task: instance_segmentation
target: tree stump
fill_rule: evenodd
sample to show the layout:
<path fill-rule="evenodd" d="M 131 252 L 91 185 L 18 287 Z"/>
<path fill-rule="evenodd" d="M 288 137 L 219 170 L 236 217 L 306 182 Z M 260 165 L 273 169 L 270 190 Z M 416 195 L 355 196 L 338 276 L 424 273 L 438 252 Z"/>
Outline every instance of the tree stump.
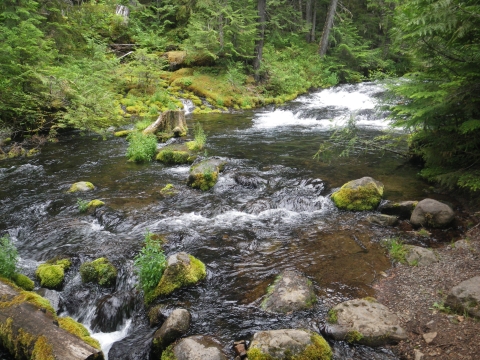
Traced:
<path fill-rule="evenodd" d="M 147 127 L 142 133 L 146 135 L 148 134 L 163 133 L 165 138 L 172 137 L 176 137 L 185 136 L 188 130 L 186 123 L 185 116 L 185 112 L 182 110 L 169 110 L 160 114 L 156 121 Z"/>

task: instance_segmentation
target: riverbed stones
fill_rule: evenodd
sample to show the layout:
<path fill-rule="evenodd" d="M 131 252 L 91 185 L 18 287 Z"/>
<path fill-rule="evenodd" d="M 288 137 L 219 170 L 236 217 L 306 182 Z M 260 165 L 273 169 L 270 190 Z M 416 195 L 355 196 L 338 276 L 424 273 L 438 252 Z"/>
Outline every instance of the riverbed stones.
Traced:
<path fill-rule="evenodd" d="M 95 189 L 94 185 L 90 182 L 82 181 L 81 182 L 77 182 L 72 185 L 71 186 L 68 192 L 72 193 L 77 192 L 85 192 L 90 191 Z"/>
<path fill-rule="evenodd" d="M 476 276 L 460 283 L 452 288 L 449 293 L 445 302 L 445 304 L 453 309 L 462 313 L 467 313 L 473 317 L 480 318 L 480 276 Z"/>
<path fill-rule="evenodd" d="M 384 186 L 381 182 L 377 181 L 370 177 L 364 177 L 360 179 L 350 181 L 343 185 L 340 189 L 333 193 L 331 197 L 334 203 L 338 208 L 348 210 L 357 211 L 372 210 L 376 208 L 379 204 L 383 195 Z"/>
<path fill-rule="evenodd" d="M 180 252 L 172 255 L 167 260 L 167 265 L 159 282 L 156 288 L 153 292 L 145 294 L 145 301 L 149 303 L 159 296 L 166 296 L 178 289 L 187 286 L 195 284 L 206 277 L 206 271 L 205 264 L 191 255 L 184 252 Z"/>
<path fill-rule="evenodd" d="M 255 333 L 247 354 L 249 360 L 277 359 L 281 360 L 285 359 L 289 359 L 293 356 L 303 359 L 307 359 L 328 360 L 332 358 L 332 351 L 325 339 L 319 335 L 309 331 L 292 329 L 281 329 L 279 330 L 262 331 Z"/>
<path fill-rule="evenodd" d="M 412 213 L 410 220 L 411 224 L 415 226 L 426 226 L 436 228 L 440 228 L 448 226 L 454 219 L 455 214 L 451 207 L 439 201 L 427 198 L 419 202 Z"/>
<path fill-rule="evenodd" d="M 163 350 L 186 333 L 190 327 L 191 317 L 190 313 L 185 309 L 175 309 L 168 317 L 161 327 L 155 333 L 153 339 L 153 349 L 156 354 L 160 355 Z"/>
<path fill-rule="evenodd" d="M 406 247 L 407 253 L 406 251 L 405 259 L 408 264 L 412 266 L 428 266 L 434 263 L 438 262 L 437 256 L 435 254 L 432 250 L 423 248 L 422 247 L 410 245 Z"/>
<path fill-rule="evenodd" d="M 209 336 L 195 335 L 182 339 L 176 344 L 169 347 L 166 351 L 169 356 L 165 356 L 167 359 L 178 360 L 227 360 L 227 358 L 223 352 L 221 344 L 215 339 Z M 163 354 L 161 358 L 164 358 Z"/>
<path fill-rule="evenodd" d="M 394 226 L 398 224 L 398 217 L 396 216 L 381 214 L 374 214 L 367 217 L 367 221 L 373 224 L 384 227 L 389 227 Z"/>
<path fill-rule="evenodd" d="M 326 329 L 328 334 L 336 340 L 344 340 L 351 343 L 357 343 L 370 346 L 381 346 L 390 343 L 396 343 L 407 338 L 405 330 L 400 325 L 399 318 L 386 307 L 370 298 L 365 299 L 356 299 L 344 302 L 333 307 L 329 312 L 329 324 Z"/>
<path fill-rule="evenodd" d="M 388 215 L 395 216 L 403 220 L 410 219 L 412 213 L 419 201 L 412 201 L 392 202 L 388 201 L 381 204 L 378 210 L 383 214 Z"/>
<path fill-rule="evenodd" d="M 268 290 L 268 295 L 262 303 L 262 309 L 268 312 L 273 312 L 286 313 L 311 308 L 315 302 L 316 298 L 311 281 L 297 271 L 287 270 L 279 275 Z"/>
<path fill-rule="evenodd" d="M 191 167 L 189 176 L 187 181 L 187 185 L 201 190 L 206 191 L 212 188 L 217 182 L 219 173 L 222 171 L 226 163 L 225 161 L 218 159 L 208 159 L 200 162 Z"/>

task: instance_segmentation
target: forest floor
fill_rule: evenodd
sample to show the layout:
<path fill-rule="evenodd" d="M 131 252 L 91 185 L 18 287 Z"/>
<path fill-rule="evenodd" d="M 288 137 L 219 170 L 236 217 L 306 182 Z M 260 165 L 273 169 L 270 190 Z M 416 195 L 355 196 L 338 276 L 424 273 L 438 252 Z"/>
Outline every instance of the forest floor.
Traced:
<path fill-rule="evenodd" d="M 408 340 L 389 347 L 401 359 L 429 360 L 434 359 L 454 359 L 475 360 L 480 359 L 480 321 L 462 314 L 456 314 L 443 305 L 450 289 L 459 283 L 472 277 L 480 275 L 480 224 L 466 232 L 463 238 L 465 246 L 446 244 L 442 247 L 435 249 L 440 261 L 427 267 L 413 267 L 406 265 L 398 264 L 388 271 L 387 276 L 374 286 L 377 300 L 398 315 L 404 328 L 408 334 Z M 423 334 L 428 334 L 434 339 L 428 343 Z"/>

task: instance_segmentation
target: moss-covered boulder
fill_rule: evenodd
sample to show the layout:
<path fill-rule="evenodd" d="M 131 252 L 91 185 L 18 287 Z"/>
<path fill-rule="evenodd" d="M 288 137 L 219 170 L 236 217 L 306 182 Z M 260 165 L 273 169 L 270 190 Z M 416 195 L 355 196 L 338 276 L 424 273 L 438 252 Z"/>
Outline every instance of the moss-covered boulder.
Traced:
<path fill-rule="evenodd" d="M 24 290 L 30 291 L 34 289 L 34 283 L 31 279 L 24 275 L 19 273 L 17 273 L 12 276 L 12 280 L 13 280 L 15 284 Z"/>
<path fill-rule="evenodd" d="M 217 182 L 219 173 L 222 171 L 226 163 L 225 161 L 218 159 L 209 159 L 202 161 L 195 165 L 190 169 L 190 173 L 187 181 L 187 185 L 201 190 L 206 191 L 213 187 Z"/>
<path fill-rule="evenodd" d="M 68 191 L 68 192 L 72 193 L 77 192 L 84 192 L 94 190 L 95 188 L 93 184 L 91 182 L 81 181 L 82 182 L 77 182 L 72 185 Z"/>
<path fill-rule="evenodd" d="M 183 144 L 176 144 L 168 145 L 162 148 L 157 155 L 156 159 L 161 162 L 168 165 L 183 164 L 192 164 L 197 157 L 197 152 L 190 150 L 186 143 Z"/>
<path fill-rule="evenodd" d="M 42 264 L 37 267 L 36 274 L 37 277 L 40 281 L 40 285 L 45 288 L 54 289 L 61 287 L 64 279 L 65 274 L 65 270 L 68 270 L 71 266 L 71 261 L 68 259 L 52 259 L 43 264 Z"/>
<path fill-rule="evenodd" d="M 167 266 L 157 286 L 154 291 L 146 295 L 145 301 L 148 303 L 160 296 L 165 296 L 170 294 L 176 290 L 183 287 L 195 284 L 202 280 L 206 277 L 206 267 L 202 262 L 191 255 L 184 252 L 180 252 L 172 255 L 167 259 Z"/>
<path fill-rule="evenodd" d="M 261 331 L 255 334 L 248 350 L 247 356 L 249 360 L 280 360 L 286 359 L 293 360 L 331 360 L 333 355 L 331 348 L 325 339 L 321 336 L 315 333 L 303 330 L 287 329 L 281 329 L 282 330 Z"/>
<path fill-rule="evenodd" d="M 117 137 L 126 137 L 134 130 L 120 130 L 122 131 L 118 131 L 114 133 L 114 136 Z"/>
<path fill-rule="evenodd" d="M 106 258 L 102 257 L 90 262 L 83 263 L 80 267 L 80 272 L 82 280 L 85 284 L 89 282 L 96 283 L 102 286 L 113 286 L 115 283 L 117 275 L 117 270 Z"/>
<path fill-rule="evenodd" d="M 374 210 L 379 204 L 383 196 L 384 186 L 381 182 L 377 181 L 370 177 L 363 177 L 363 178 L 351 181 L 345 184 L 337 191 L 333 193 L 331 197 L 336 206 L 341 209 L 356 211 Z"/>
<path fill-rule="evenodd" d="M 174 186 L 173 184 L 167 184 L 165 187 L 160 190 L 160 193 L 165 196 L 172 196 L 178 193 L 178 191 Z"/>
<path fill-rule="evenodd" d="M 87 204 L 87 209 L 91 211 L 97 208 L 104 206 L 106 204 L 103 201 L 96 199 L 92 200 Z"/>

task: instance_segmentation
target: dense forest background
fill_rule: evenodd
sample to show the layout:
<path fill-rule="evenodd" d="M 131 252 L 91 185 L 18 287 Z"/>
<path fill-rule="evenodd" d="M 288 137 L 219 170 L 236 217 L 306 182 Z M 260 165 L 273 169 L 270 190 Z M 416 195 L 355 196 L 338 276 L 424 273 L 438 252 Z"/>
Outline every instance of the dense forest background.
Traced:
<path fill-rule="evenodd" d="M 36 144 L 55 139 L 59 131 L 66 128 L 103 132 L 106 128 L 123 124 L 137 115 L 149 121 L 162 111 L 181 107 L 180 98 L 189 98 L 198 105 L 196 112 L 224 111 L 228 109 L 244 109 L 288 101 L 312 88 L 333 86 L 339 83 L 387 79 L 394 97 L 390 105 L 394 125 L 408 131 L 410 151 L 424 162 L 422 176 L 449 186 L 461 186 L 473 191 L 480 189 L 480 3 L 475 0 L 242 0 L 3 0 L 0 5 L 0 138 L 4 146 L 9 141 L 29 141 Z M 200 98 L 206 99 L 214 108 L 205 106 Z"/>

